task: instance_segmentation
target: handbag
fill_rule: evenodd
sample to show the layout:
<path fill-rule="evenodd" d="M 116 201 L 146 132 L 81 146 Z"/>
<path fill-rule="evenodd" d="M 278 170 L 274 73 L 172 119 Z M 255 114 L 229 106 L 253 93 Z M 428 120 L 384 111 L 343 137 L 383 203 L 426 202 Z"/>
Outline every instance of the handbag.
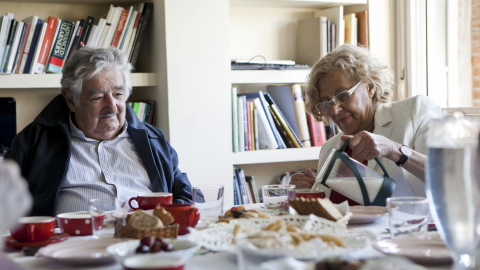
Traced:
<path fill-rule="evenodd" d="M 390 177 L 384 166 L 378 158 L 373 159 L 378 163 L 384 174 L 383 177 L 383 181 L 379 184 L 380 186 L 373 200 L 369 200 L 372 194 L 369 195 L 368 189 L 362 176 L 359 169 L 363 168 L 369 173 L 374 172 L 377 176 L 374 181 L 381 181 L 382 176 L 364 165 L 352 160 L 344 151 L 349 144 L 348 140 L 342 147 L 334 152 L 329 164 L 322 178 L 321 184 L 346 196 L 351 198 L 345 191 L 341 192 L 329 186 L 326 180 L 332 180 L 332 177 L 329 177 L 333 170 L 336 162 L 340 161 L 345 164 L 357 180 L 359 189 L 349 190 L 350 194 L 355 195 L 360 192 L 363 199 L 363 205 L 368 206 L 372 205 L 379 206 L 386 206 L 386 199 L 392 195 L 396 186 L 396 181 Z M 337 177 L 336 180 L 337 187 L 347 184 L 345 180 Z"/>

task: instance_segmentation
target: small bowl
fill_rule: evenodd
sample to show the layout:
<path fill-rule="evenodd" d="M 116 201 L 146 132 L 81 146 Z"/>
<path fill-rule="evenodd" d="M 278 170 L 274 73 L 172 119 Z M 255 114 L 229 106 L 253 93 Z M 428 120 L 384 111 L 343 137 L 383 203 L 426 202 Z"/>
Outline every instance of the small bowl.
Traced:
<path fill-rule="evenodd" d="M 122 264 L 126 270 L 183 270 L 186 263 L 185 259 L 181 257 L 177 256 L 163 256 L 160 258 L 152 254 L 145 254 L 143 255 L 138 255 L 127 258 Z"/>
<path fill-rule="evenodd" d="M 317 198 L 321 198 L 321 199 L 325 198 L 325 192 L 323 191 L 319 191 L 317 190 L 313 191 L 310 189 L 296 189 L 295 192 L 295 196 L 297 197 L 312 198 L 316 199 Z"/>
<path fill-rule="evenodd" d="M 169 252 L 159 252 L 155 253 L 139 254 L 135 252 L 137 248 L 140 244 L 140 240 L 131 240 L 118 243 L 111 245 L 107 247 L 107 253 L 112 254 L 118 262 L 122 264 L 127 258 L 141 256 L 152 256 L 157 258 L 162 257 L 178 257 L 183 258 L 186 262 L 199 250 L 201 246 L 187 240 L 183 240 L 166 238 L 163 241 L 173 243 L 173 250 Z"/>
<path fill-rule="evenodd" d="M 90 213 L 81 211 L 82 212 L 72 212 L 59 214 L 56 216 L 58 223 L 60 230 L 73 236 L 79 236 L 92 235 L 92 230 L 91 217 Z M 103 218 L 101 221 L 103 224 Z"/>

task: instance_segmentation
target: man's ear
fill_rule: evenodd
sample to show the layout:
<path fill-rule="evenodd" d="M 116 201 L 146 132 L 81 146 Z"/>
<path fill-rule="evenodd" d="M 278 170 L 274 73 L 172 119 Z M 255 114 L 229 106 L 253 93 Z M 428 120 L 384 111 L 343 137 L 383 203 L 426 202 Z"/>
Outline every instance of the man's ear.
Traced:
<path fill-rule="evenodd" d="M 69 107 L 70 111 L 75 112 L 75 108 L 76 108 L 74 103 L 73 100 L 69 99 L 67 94 L 67 89 L 63 88 L 61 89 L 61 93 L 65 99 L 66 102 L 68 107 Z"/>

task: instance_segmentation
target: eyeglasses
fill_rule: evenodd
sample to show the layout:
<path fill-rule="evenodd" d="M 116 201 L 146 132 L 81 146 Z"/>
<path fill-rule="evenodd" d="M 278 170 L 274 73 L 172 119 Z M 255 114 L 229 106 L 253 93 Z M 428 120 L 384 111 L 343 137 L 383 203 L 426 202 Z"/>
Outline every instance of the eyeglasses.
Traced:
<path fill-rule="evenodd" d="M 342 92 L 336 95 L 332 100 L 319 103 L 315 105 L 316 110 L 320 113 L 323 114 L 330 110 L 332 101 L 335 105 L 341 105 L 349 101 L 353 93 L 358 87 L 361 83 L 361 81 L 354 86 L 350 89 Z"/>

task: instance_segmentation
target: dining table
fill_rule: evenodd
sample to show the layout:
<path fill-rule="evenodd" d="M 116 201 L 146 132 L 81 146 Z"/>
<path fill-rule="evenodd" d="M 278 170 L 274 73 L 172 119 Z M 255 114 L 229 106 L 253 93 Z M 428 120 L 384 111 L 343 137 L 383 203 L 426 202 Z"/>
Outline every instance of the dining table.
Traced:
<path fill-rule="evenodd" d="M 383 239 L 389 239 L 390 235 L 388 231 L 389 224 L 388 214 L 377 218 L 372 222 L 361 224 L 348 224 L 347 229 L 353 232 L 369 233 L 374 236 L 374 240 L 369 244 L 357 250 L 350 252 L 342 257 L 343 260 L 355 260 L 359 259 L 366 260 L 372 260 L 378 258 L 388 258 L 388 256 L 398 257 L 403 255 L 392 255 L 383 253 L 374 247 L 374 243 Z M 107 264 L 96 265 L 66 264 L 44 257 L 38 255 L 26 254 L 20 250 L 12 249 L 5 246 L 4 251 L 5 255 L 17 264 L 27 270 L 75 269 L 84 270 L 92 270 L 96 269 L 109 270 L 118 270 L 123 269 L 121 264 L 114 262 Z M 238 265 L 236 256 L 234 254 L 227 252 L 212 251 L 202 248 L 193 255 L 185 265 L 185 270 L 194 270 L 207 269 L 212 270 L 237 269 Z M 451 263 L 446 263 L 441 264 L 435 263 L 428 263 L 417 264 L 413 262 L 420 269 L 442 270 L 451 268 Z M 64 241 L 78 241 L 78 237 L 73 236 Z M 180 239 L 188 239 L 189 234 L 179 236 Z M 439 234 L 436 231 L 430 231 L 429 235 Z M 88 238 L 88 235 L 81 238 Z M 113 230 L 111 234 L 113 238 Z"/>

